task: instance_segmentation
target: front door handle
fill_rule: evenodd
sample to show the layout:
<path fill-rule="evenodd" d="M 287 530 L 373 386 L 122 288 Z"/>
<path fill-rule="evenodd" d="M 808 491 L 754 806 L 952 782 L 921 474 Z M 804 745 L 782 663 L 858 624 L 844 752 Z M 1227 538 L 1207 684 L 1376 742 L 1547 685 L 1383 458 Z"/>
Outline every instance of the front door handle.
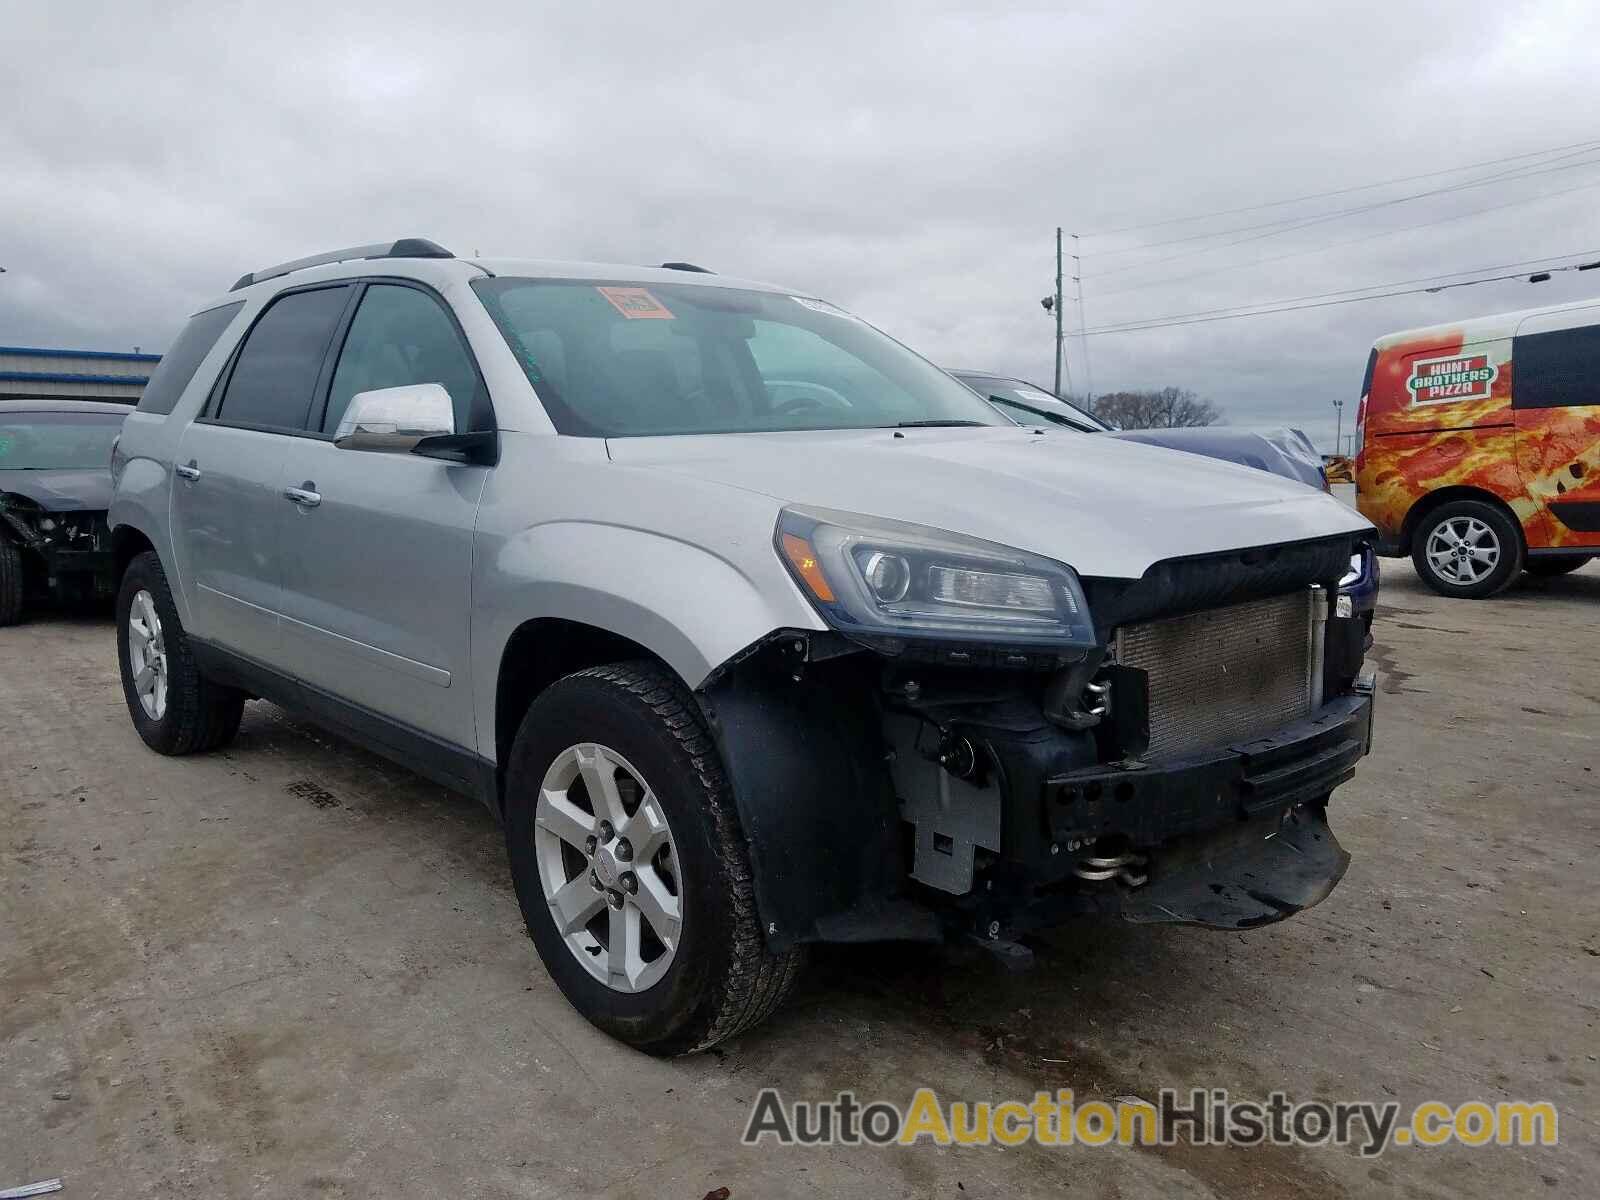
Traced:
<path fill-rule="evenodd" d="M 285 487 L 282 495 L 287 499 L 304 508 L 313 508 L 321 504 L 322 496 L 313 489 L 315 485 L 308 481 L 305 485 L 298 487 Z"/>
<path fill-rule="evenodd" d="M 185 480 L 191 482 L 198 480 L 203 473 L 192 459 L 189 464 L 175 464 L 173 469 L 175 474 Z"/>

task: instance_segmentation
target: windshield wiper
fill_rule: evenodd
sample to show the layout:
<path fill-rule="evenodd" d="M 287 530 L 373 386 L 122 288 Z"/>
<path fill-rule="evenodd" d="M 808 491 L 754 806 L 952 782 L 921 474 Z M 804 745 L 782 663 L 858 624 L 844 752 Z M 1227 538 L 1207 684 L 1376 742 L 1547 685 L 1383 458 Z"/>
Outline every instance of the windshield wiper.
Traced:
<path fill-rule="evenodd" d="M 925 419 L 919 420 L 897 422 L 894 428 L 942 428 L 965 427 L 984 427 L 987 423 L 974 420 L 960 419 Z"/>

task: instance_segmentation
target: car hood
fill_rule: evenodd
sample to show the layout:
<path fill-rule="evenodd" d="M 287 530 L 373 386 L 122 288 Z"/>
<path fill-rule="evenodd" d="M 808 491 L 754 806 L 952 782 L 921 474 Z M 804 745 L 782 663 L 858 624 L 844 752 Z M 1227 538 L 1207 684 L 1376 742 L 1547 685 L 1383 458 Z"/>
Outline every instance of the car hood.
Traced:
<path fill-rule="evenodd" d="M 1320 489 L 1324 481 L 1321 458 L 1304 432 L 1288 427 L 1262 432 L 1213 427 L 1115 431 L 1106 435 L 1118 439 L 1180 450 L 1267 471 Z"/>
<path fill-rule="evenodd" d="M 853 430 L 610 439 L 611 459 L 632 468 L 671 472 L 763 494 L 783 503 L 824 507 L 919 523 L 1043 554 L 1092 577 L 1139 578 L 1152 564 L 1166 559 L 1368 531 L 1368 521 L 1326 494 L 1266 473 L 1190 454 L 1094 435 L 1039 433 L 1019 427 Z"/>
<path fill-rule="evenodd" d="M 104 468 L 85 469 L 34 470 L 0 469 L 0 494 L 18 495 L 34 502 L 42 509 L 55 512 L 78 511 L 105 511 L 109 507 L 112 491 L 110 471 Z"/>

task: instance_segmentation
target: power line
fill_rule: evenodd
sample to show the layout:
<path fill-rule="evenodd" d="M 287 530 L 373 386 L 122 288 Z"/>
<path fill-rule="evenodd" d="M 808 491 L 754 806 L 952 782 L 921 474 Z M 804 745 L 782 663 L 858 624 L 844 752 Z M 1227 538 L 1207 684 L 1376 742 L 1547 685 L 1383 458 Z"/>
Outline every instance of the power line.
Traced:
<path fill-rule="evenodd" d="M 1102 258 L 1263 229 L 1273 230 L 1256 238 L 1244 238 L 1220 246 L 1206 247 L 1187 253 L 1135 264 L 1127 269 L 1135 269 L 1208 252 L 1338 219 L 1416 200 L 1484 186 L 1491 183 L 1521 180 L 1545 174 L 1600 164 L 1599 158 L 1573 163 L 1513 168 L 1471 180 L 1309 217 L 1292 217 L 1143 244 L 1086 256 Z M 1581 149 L 1559 157 L 1572 157 L 1590 151 Z"/>
<path fill-rule="evenodd" d="M 1253 311 L 1224 313 L 1220 315 L 1186 314 L 1183 319 L 1155 319 L 1147 323 L 1135 322 L 1086 330 L 1083 337 L 1120 333 L 1136 332 L 1322 308 L 1392 297 L 1436 292 L 1487 283 L 1525 278 L 1522 272 L 1514 273 L 1422 287 L 1395 290 L 1308 303 L 1285 303 L 1278 307 L 1263 307 Z M 1550 269 L 1547 273 L 1594 269 L 1599 263 L 1576 263 Z"/>
<path fill-rule="evenodd" d="M 1530 158 L 1544 157 L 1568 150 L 1600 146 L 1600 139 L 1591 139 L 1548 149 L 1507 156 L 1444 169 L 1343 188 L 1307 194 L 1280 200 L 1124 226 L 1082 235 L 1087 238 L 1108 237 L 1117 234 L 1235 214 L 1285 206 L 1309 200 L 1327 198 L 1450 174 Z"/>
<path fill-rule="evenodd" d="M 1249 310 L 1328 298 L 1453 279 L 1463 275 L 1475 275 L 1489 271 L 1506 271 L 1559 262 L 1566 259 L 1600 255 L 1600 248 L 1499 264 L 1492 264 L 1440 274 L 1343 289 L 1301 296 L 1279 298 L 1271 300 L 1112 323 L 1097 328 L 1094 332 L 1128 329 L 1182 319 L 1217 314 L 1237 313 L 1250 316 Z M 1514 277 L 1522 277 L 1519 269 Z M 1441 287 L 1422 291 L 1445 289 Z M 1457 284 L 1445 284 L 1451 288 Z"/>
<path fill-rule="evenodd" d="M 1532 203 L 1539 203 L 1600 186 L 1600 182 L 1592 182 L 1538 196 L 1526 197 L 1462 213 L 1451 214 L 1387 230 L 1380 230 L 1320 246 L 1293 251 L 1249 262 L 1218 265 L 1183 275 L 1134 283 L 1096 293 L 1102 299 L 1125 292 L 1186 281 L 1211 275 L 1264 266 L 1294 258 L 1320 254 L 1352 245 L 1414 231 L 1458 220 L 1462 220 Z M 1102 273 L 1102 277 L 1124 274 L 1141 268 L 1129 267 Z"/>

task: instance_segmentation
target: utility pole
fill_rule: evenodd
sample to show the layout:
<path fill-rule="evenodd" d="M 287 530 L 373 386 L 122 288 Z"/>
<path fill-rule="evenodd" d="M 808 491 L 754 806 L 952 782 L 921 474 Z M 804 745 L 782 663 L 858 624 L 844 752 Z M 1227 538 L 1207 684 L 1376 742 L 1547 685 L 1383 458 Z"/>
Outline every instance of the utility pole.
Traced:
<path fill-rule="evenodd" d="M 1092 416 L 1094 411 L 1094 393 L 1086 329 L 1086 319 L 1083 295 L 1081 272 L 1081 256 L 1076 252 L 1079 248 L 1079 235 L 1073 233 L 1072 237 L 1075 252 L 1072 257 L 1074 262 L 1074 272 L 1073 280 L 1076 286 L 1080 326 L 1080 340 L 1083 348 L 1084 368 L 1086 383 L 1086 409 Z"/>
<path fill-rule="evenodd" d="M 1343 399 L 1334 398 L 1332 402 L 1336 410 L 1336 436 L 1335 451 L 1336 455 L 1342 455 L 1343 451 L 1342 440 L 1342 417 Z"/>
<path fill-rule="evenodd" d="M 1061 397 L 1063 346 L 1063 266 L 1062 227 L 1056 227 L 1056 274 L 1054 304 L 1055 328 L 1055 367 L 1054 394 Z"/>

